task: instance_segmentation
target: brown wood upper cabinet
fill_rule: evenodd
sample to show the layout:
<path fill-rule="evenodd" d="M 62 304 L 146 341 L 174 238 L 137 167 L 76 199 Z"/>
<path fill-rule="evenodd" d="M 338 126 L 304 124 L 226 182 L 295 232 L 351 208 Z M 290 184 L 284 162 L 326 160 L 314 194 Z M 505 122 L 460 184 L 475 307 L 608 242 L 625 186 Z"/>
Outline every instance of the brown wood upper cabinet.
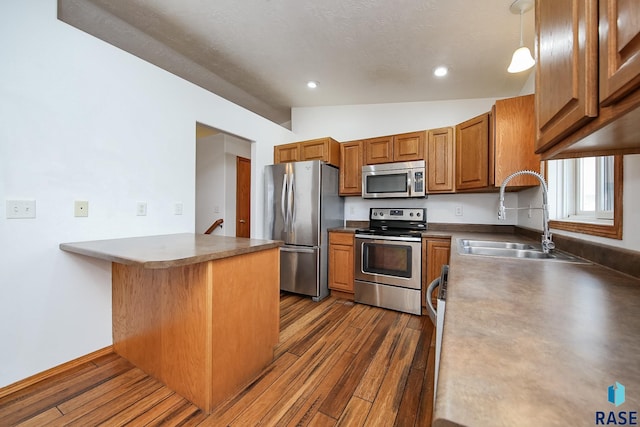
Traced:
<path fill-rule="evenodd" d="M 340 161 L 339 184 L 339 194 L 343 196 L 357 195 L 361 195 L 362 191 L 362 176 L 363 154 L 363 141 L 351 141 L 340 144 Z"/>
<path fill-rule="evenodd" d="M 534 94 L 496 101 L 491 113 L 485 113 L 462 123 L 456 126 L 456 191 L 463 190 L 483 191 L 492 190 L 501 185 L 505 178 L 514 172 L 526 169 L 540 172 L 540 157 L 534 153 L 535 133 L 534 108 Z M 515 188 L 539 185 L 537 179 L 531 176 L 521 176 L 510 181 L 508 187 Z"/>
<path fill-rule="evenodd" d="M 424 150 L 426 135 L 425 131 L 407 133 L 381 137 L 364 140 L 364 165 L 406 161 L 424 160 Z"/>
<path fill-rule="evenodd" d="M 289 144 L 279 145 L 274 147 L 274 164 L 297 161 L 314 160 L 321 160 L 339 168 L 340 160 L 340 144 L 332 138 L 321 138 L 312 140 L 298 142 Z"/>
<path fill-rule="evenodd" d="M 454 129 L 451 127 L 435 129 L 427 131 L 427 153 L 426 157 L 427 171 L 427 189 L 428 193 L 451 193 L 455 192 L 455 177 L 454 170 L 455 148 Z"/>
<path fill-rule="evenodd" d="M 559 2 L 555 0 L 536 0 L 536 97 L 537 131 L 536 152 L 541 153 L 545 159 L 582 156 L 640 153 L 640 3 L 633 0 L 573 0 Z"/>
<path fill-rule="evenodd" d="M 489 133 L 490 113 L 485 113 L 461 123 L 456 126 L 456 190 L 480 189 L 489 186 L 489 177 L 488 169 L 489 161 Z"/>

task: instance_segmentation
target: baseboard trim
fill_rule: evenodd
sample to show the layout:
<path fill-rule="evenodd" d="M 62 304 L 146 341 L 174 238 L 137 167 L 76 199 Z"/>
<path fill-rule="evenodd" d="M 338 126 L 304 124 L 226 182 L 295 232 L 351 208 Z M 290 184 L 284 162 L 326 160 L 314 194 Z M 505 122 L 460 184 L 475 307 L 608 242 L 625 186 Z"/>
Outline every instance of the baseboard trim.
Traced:
<path fill-rule="evenodd" d="M 111 345 L 78 358 L 54 367 L 1 388 L 0 389 L 0 399 L 53 376 L 61 373 L 78 366 L 114 352 L 113 346 Z"/>

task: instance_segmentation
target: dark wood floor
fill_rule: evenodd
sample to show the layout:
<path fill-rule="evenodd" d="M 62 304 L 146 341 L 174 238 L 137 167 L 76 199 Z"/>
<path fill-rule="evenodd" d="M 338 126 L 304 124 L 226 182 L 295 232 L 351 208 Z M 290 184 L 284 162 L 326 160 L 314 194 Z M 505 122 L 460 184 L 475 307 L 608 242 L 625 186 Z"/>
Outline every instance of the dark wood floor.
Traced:
<path fill-rule="evenodd" d="M 426 426 L 431 424 L 434 360 L 433 327 L 427 316 L 420 317 L 352 303 L 347 300 L 331 297 L 316 304 L 307 298 L 287 294 L 281 296 L 281 334 L 274 361 L 259 377 L 236 396 L 208 416 L 193 405 L 119 356 L 112 353 L 0 399 L 0 426 L 56 426 L 60 425 L 95 426 L 156 426 L 252 426 L 256 425 L 299 426 L 307 425 L 320 426 Z"/>

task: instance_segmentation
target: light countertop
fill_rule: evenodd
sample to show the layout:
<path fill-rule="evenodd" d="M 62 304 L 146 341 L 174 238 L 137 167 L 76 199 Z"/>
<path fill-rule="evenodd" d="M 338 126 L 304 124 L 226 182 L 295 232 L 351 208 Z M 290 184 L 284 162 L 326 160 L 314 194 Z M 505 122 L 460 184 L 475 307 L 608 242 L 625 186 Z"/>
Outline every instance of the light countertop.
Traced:
<path fill-rule="evenodd" d="M 249 253 L 278 247 L 282 245 L 282 241 L 252 239 L 190 233 L 174 234 L 138 237 L 67 243 L 60 243 L 60 249 L 71 252 L 127 265 L 135 265 L 147 268 L 166 268 L 187 265 Z"/>

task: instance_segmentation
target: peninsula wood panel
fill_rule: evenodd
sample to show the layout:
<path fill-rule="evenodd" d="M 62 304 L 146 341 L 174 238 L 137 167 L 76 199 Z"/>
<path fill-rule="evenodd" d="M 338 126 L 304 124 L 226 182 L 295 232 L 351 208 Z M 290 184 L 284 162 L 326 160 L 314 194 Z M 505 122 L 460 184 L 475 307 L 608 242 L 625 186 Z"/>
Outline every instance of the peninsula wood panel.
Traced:
<path fill-rule="evenodd" d="M 112 312 L 114 350 L 132 363 L 163 382 L 207 412 L 211 411 L 209 383 L 211 376 L 211 339 L 211 324 L 205 320 L 212 317 L 209 290 L 211 262 L 164 269 L 148 269 L 116 263 L 112 264 Z"/>
<path fill-rule="evenodd" d="M 598 115 L 598 63 L 597 0 L 572 0 L 568 1 L 546 0 L 536 0 L 536 94 L 537 134 L 536 151 L 541 152 L 552 146 L 565 136 L 574 131 Z"/>
<path fill-rule="evenodd" d="M 279 323 L 279 248 L 265 250 L 191 265 L 161 269 L 150 269 L 113 263 L 113 328 L 114 350 L 147 373 L 158 379 L 208 413 L 218 404 L 238 391 L 272 361 L 274 346 L 278 343 Z"/>
<path fill-rule="evenodd" d="M 211 398 L 212 406 L 216 406 L 241 389 L 273 360 L 273 350 L 279 339 L 279 267 L 279 248 L 212 261 L 213 284 L 211 301 L 212 305 L 212 383 Z"/>

